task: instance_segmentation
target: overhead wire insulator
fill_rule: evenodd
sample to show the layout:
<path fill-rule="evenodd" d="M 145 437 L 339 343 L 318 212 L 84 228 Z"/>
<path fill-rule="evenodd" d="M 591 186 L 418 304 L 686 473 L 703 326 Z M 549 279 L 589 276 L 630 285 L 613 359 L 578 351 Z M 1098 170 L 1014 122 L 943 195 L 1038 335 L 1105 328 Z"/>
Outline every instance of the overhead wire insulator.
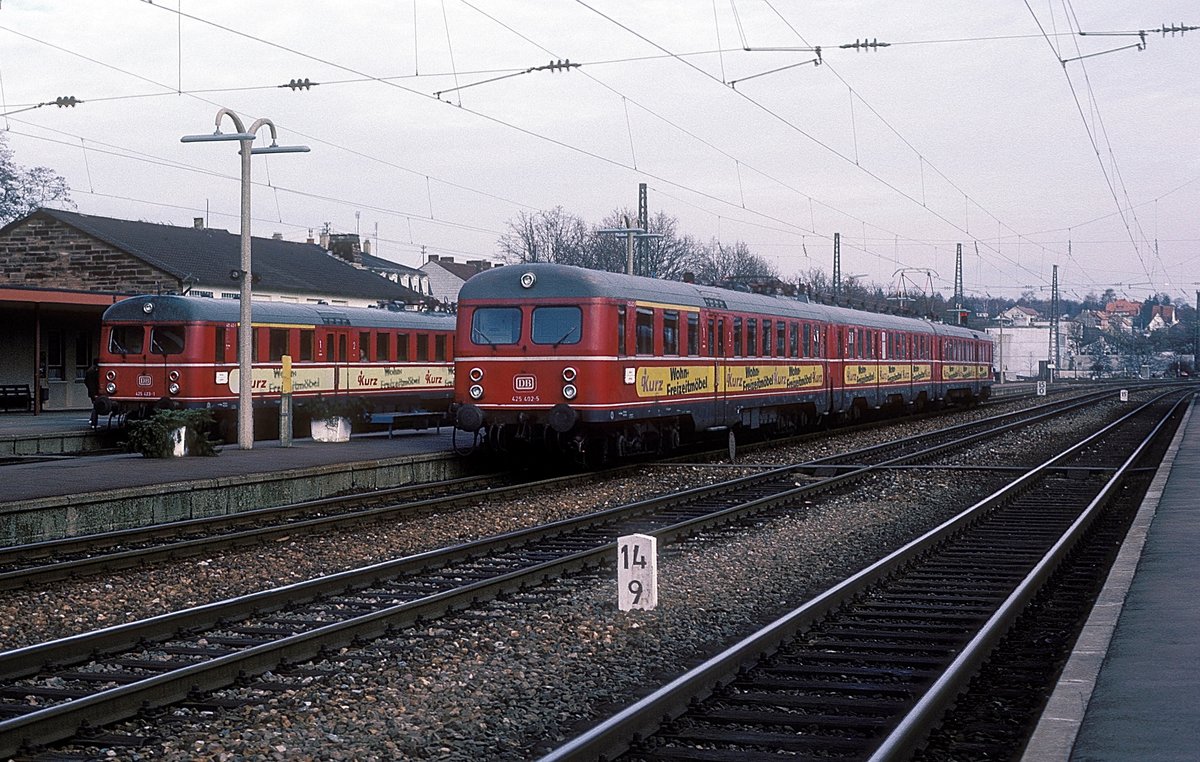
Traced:
<path fill-rule="evenodd" d="M 308 90 L 315 85 L 319 85 L 320 83 L 311 81 L 307 78 L 302 79 L 291 79 L 287 84 L 278 86 L 281 88 L 286 87 L 293 90 Z"/>
<path fill-rule="evenodd" d="M 53 104 L 61 108 L 66 107 L 73 107 L 84 101 L 82 101 L 73 96 L 60 96 L 53 101 Z"/>

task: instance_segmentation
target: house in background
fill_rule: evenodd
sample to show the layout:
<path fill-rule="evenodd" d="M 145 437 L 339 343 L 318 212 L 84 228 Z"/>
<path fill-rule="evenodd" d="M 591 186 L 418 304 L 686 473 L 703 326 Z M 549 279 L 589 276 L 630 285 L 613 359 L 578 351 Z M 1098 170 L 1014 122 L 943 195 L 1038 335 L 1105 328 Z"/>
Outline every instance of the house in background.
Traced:
<path fill-rule="evenodd" d="M 204 227 L 199 217 L 191 228 L 117 219 L 50 209 L 40 209 L 0 229 L 0 357 L 0 384 L 29 384 L 46 409 L 81 409 L 91 406 L 83 386 L 83 373 L 98 353 L 100 318 L 107 306 L 127 296 L 149 293 L 178 293 L 213 298 L 239 299 L 240 235 Z M 366 307 L 417 308 L 429 298 L 331 254 L 315 243 L 295 243 L 277 237 L 251 239 L 254 299 Z"/>
<path fill-rule="evenodd" d="M 464 263 L 456 263 L 452 257 L 430 254 L 427 261 L 420 269 L 428 276 L 431 296 L 443 304 L 452 307 L 456 305 L 459 291 L 464 283 L 475 274 L 495 266 L 488 260 L 471 260 Z"/>

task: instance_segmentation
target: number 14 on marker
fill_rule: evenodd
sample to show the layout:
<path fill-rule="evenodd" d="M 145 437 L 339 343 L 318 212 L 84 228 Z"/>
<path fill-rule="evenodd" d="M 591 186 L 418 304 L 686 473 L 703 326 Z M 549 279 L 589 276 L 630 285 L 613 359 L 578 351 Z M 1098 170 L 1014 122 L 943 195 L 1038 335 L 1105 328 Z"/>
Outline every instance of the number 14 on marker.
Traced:
<path fill-rule="evenodd" d="M 652 536 L 636 534 L 620 537 L 617 544 L 618 590 L 619 609 L 626 612 L 633 609 L 652 610 L 657 606 L 657 539 Z"/>

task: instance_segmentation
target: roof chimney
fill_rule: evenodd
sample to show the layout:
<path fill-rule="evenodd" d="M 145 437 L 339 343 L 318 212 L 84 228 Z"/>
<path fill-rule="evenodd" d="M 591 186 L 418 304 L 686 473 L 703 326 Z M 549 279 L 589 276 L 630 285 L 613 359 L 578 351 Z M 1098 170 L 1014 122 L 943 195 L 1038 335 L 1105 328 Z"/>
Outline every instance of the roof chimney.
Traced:
<path fill-rule="evenodd" d="M 435 262 L 439 261 L 439 255 L 430 253 L 427 260 L 429 262 Z"/>
<path fill-rule="evenodd" d="M 315 240 L 313 236 L 313 229 L 309 228 L 306 243 L 311 244 L 315 243 Z"/>
<path fill-rule="evenodd" d="M 366 239 L 362 241 L 362 252 L 365 254 L 371 254 L 371 243 L 370 239 Z"/>
<path fill-rule="evenodd" d="M 204 229 L 204 217 L 193 217 L 193 227 L 196 229 Z"/>
<path fill-rule="evenodd" d="M 272 235 L 272 239 L 275 240 L 283 240 L 283 234 L 280 232 L 274 232 Z"/>
<path fill-rule="evenodd" d="M 329 249 L 336 256 L 358 266 L 362 266 L 362 251 L 358 234 L 330 234 L 329 239 Z"/>

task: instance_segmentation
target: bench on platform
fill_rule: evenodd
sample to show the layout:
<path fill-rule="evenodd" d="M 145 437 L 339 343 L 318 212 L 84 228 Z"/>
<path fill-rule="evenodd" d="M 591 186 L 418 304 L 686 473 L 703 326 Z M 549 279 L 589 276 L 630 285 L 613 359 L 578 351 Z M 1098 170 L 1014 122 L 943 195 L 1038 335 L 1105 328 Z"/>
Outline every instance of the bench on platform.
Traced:
<path fill-rule="evenodd" d="M 407 412 L 374 412 L 369 414 L 370 424 L 388 424 L 388 439 L 392 438 L 396 428 L 421 430 L 434 426 L 440 434 L 440 427 L 445 417 L 444 413 L 436 413 L 431 411 L 418 410 Z"/>
<path fill-rule="evenodd" d="M 5 384 L 0 386 L 0 410 L 15 410 L 32 411 L 33 401 L 30 384 Z"/>

